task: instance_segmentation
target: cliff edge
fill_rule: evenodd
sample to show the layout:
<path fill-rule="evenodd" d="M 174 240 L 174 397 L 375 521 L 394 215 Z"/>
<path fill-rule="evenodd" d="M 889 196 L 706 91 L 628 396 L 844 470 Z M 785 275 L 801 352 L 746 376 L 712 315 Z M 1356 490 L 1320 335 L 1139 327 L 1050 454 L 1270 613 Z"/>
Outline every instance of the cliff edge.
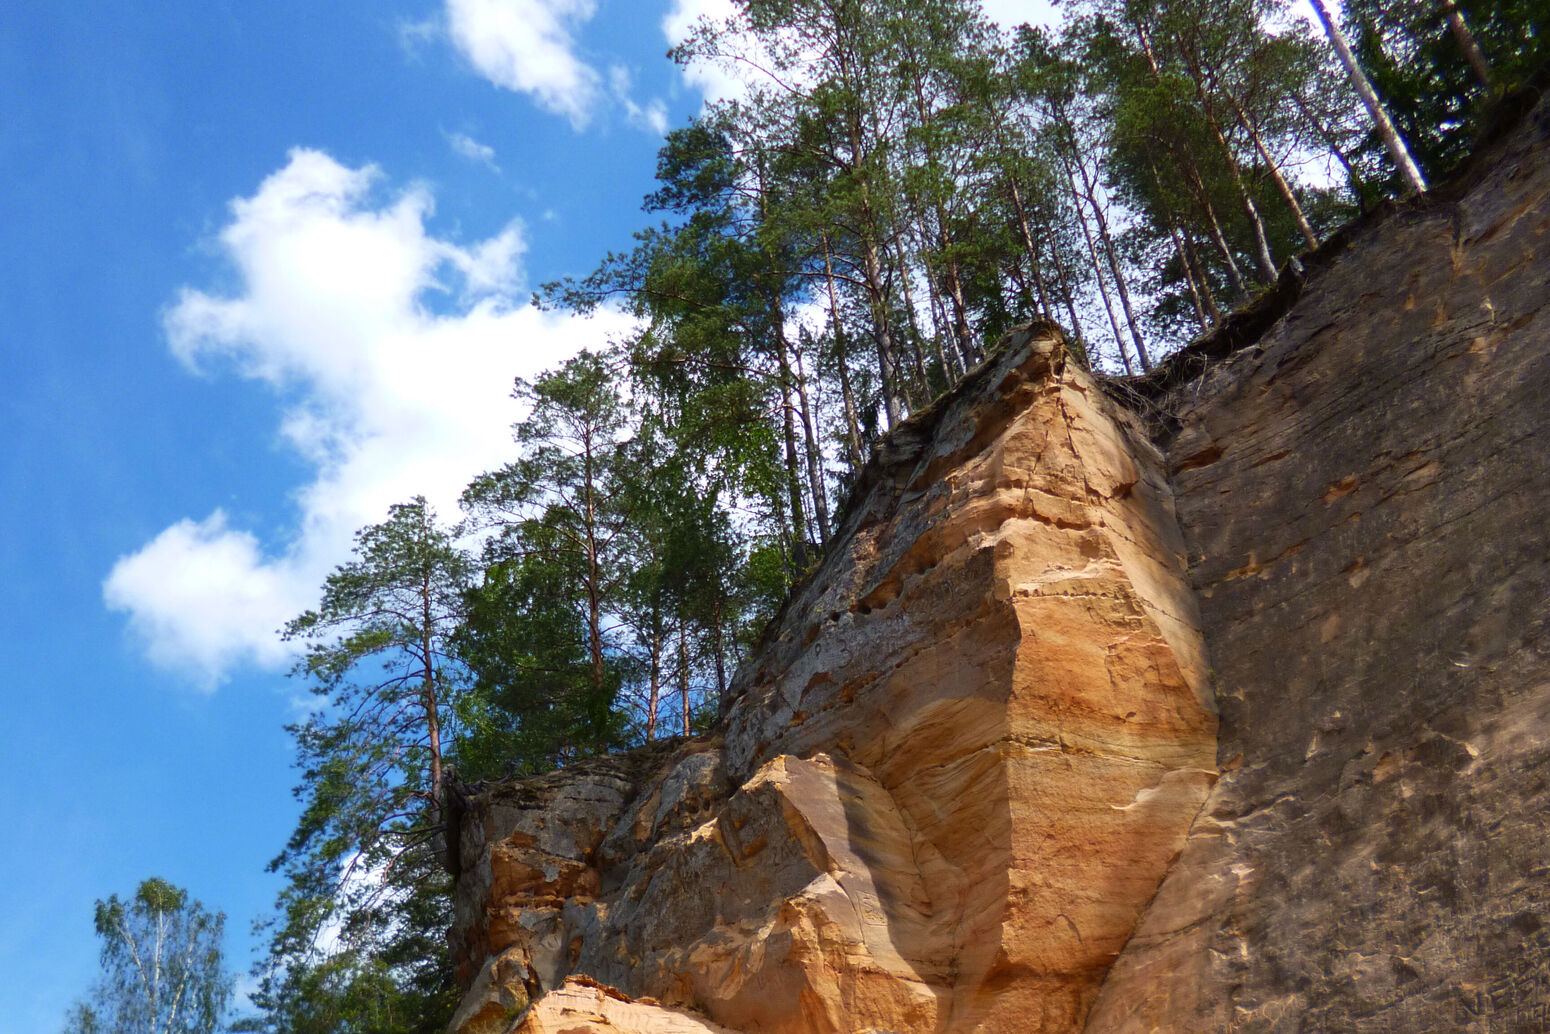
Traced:
<path fill-rule="evenodd" d="M 1020 329 L 945 399 L 901 425 L 866 469 L 821 568 L 790 599 L 736 680 L 731 710 L 716 736 L 602 759 L 474 795 L 461 824 L 454 954 L 466 994 L 453 1031 L 995 1032 L 1533 1030 L 1550 998 L 1550 869 L 1542 847 L 1550 806 L 1550 441 L 1550 236 L 1550 115 L 1542 104 L 1492 146 L 1458 188 L 1372 221 L 1312 258 L 1262 332 L 1206 363 L 1190 353 L 1152 383 L 1108 391 L 1068 357 L 1060 329 L 1043 323 Z"/>

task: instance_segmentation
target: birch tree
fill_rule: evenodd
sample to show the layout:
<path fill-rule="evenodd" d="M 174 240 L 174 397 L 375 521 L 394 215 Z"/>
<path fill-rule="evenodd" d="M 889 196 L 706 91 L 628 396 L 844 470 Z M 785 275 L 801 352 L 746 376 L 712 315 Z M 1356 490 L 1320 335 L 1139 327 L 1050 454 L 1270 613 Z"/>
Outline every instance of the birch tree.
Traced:
<path fill-rule="evenodd" d="M 88 1001 L 76 1005 L 66 1023 L 67 1034 L 211 1034 L 223 1023 L 234 984 L 224 965 L 221 946 L 225 916 L 210 912 L 181 889 L 161 878 L 145 879 L 127 902 L 114 895 L 95 903 L 94 926 L 101 943 L 102 978 Z"/>

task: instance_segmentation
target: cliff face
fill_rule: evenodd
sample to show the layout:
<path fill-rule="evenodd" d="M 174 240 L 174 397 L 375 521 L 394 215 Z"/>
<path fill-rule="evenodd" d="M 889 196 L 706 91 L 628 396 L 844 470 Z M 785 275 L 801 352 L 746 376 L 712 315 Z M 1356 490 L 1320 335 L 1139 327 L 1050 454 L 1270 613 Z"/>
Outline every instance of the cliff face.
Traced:
<path fill-rule="evenodd" d="M 642 779 L 643 756 L 603 761 L 486 795 L 463 830 L 462 858 L 479 860 L 459 882 L 461 957 L 483 966 L 459 1026 L 466 1031 L 502 1018 L 573 971 L 747 1031 L 1073 1030 L 1176 853 L 1215 773 L 1215 732 L 1195 607 L 1159 454 L 1067 355 L 1056 327 L 1024 331 L 945 404 L 906 423 L 871 466 L 823 567 L 788 605 L 740 682 L 723 738 L 688 744 Z"/>
<path fill-rule="evenodd" d="M 770 1032 L 1508 1030 L 1550 998 L 1550 882 L 1542 844 L 1550 797 L 1550 567 L 1544 512 L 1550 497 L 1550 338 L 1545 317 L 1550 131 L 1541 109 L 1495 150 L 1466 192 L 1390 216 L 1320 258 L 1267 334 L 1193 374 L 1188 355 L 1152 387 L 1145 426 L 1068 358 L 1056 327 L 1026 328 L 941 403 L 904 424 L 869 466 L 821 570 L 794 596 L 738 679 L 730 716 L 717 737 L 592 762 L 474 796 L 462 823 L 454 951 L 468 992 L 454 1030 Z"/>
<path fill-rule="evenodd" d="M 1550 313 L 1550 113 L 1543 105 L 1481 164 L 1483 173 L 1461 198 L 1402 213 L 1352 243 L 1259 343 L 1210 368 L 1196 384 L 1167 457 L 1214 672 L 1222 775 L 1152 908 L 1106 984 L 1088 1027 L 1094 1031 L 1516 1031 L 1550 1026 L 1550 861 L 1545 842 L 1550 806 Z"/>

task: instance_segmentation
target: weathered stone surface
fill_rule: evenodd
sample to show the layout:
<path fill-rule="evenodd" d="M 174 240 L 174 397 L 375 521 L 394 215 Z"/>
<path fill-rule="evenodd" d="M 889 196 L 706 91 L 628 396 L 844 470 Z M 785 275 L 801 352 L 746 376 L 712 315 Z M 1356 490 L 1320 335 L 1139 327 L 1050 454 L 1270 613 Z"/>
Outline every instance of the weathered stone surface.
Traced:
<path fill-rule="evenodd" d="M 587 1034 L 595 1031 L 610 1034 L 737 1034 L 682 1010 L 668 1009 L 648 999 L 634 1000 L 613 988 L 582 978 L 571 978 L 538 1001 L 524 1016 L 511 1034 Z"/>
<path fill-rule="evenodd" d="M 1182 361 L 1150 384 L 1168 387 L 1159 452 L 1066 356 L 1053 328 L 1025 330 L 940 404 L 900 426 L 868 468 L 821 569 L 794 595 L 744 669 L 721 733 L 476 793 L 462 822 L 455 949 L 466 994 L 456 1034 L 729 1029 L 743 1034 L 1084 1031 L 1099 1033 L 1539 1031 L 1550 999 L 1550 860 L 1550 520 L 1550 117 L 1541 109 L 1495 148 L 1470 184 L 1369 223 L 1311 260 L 1305 285 L 1284 281 L 1266 334 L 1184 384 Z"/>
<path fill-rule="evenodd" d="M 587 761 L 561 772 L 487 789 L 479 795 L 477 809 L 461 817 L 456 857 L 459 869 L 454 906 L 459 920 L 451 934 L 451 947 L 465 995 L 452 1024 L 453 1031 L 481 1034 L 502 1018 L 508 1020 L 522 1011 L 532 998 L 561 983 L 575 961 L 567 916 L 590 905 L 599 891 L 596 853 L 664 752 L 658 749 Z"/>
<path fill-rule="evenodd" d="M 1058 329 L 1025 330 L 945 402 L 900 427 L 868 470 L 823 566 L 788 605 L 740 678 L 723 740 L 686 745 L 633 795 L 608 772 L 565 773 L 525 790 L 521 808 L 495 797 L 480 801 L 461 848 L 475 875 L 460 882 L 458 946 L 472 989 L 461 1020 L 496 1015 L 518 997 L 510 973 L 533 998 L 577 972 L 748 1032 L 1068 1031 L 1078 1029 L 1101 980 L 1177 852 L 1214 775 L 1214 727 L 1198 621 L 1160 455 L 1066 355 Z"/>
<path fill-rule="evenodd" d="M 1368 232 L 1305 288 L 1302 298 L 1258 345 L 1213 368 L 1194 386 L 1169 456 L 1221 703 L 1221 777 L 1178 864 L 1107 982 L 1087 1029 L 1096 1032 L 1524 1031 L 1550 1028 L 1550 861 L 1544 846 L 1550 811 L 1550 188 L 1550 119 L 1543 107 L 1492 157 L 1486 174 L 1462 199 L 1417 207 Z"/>

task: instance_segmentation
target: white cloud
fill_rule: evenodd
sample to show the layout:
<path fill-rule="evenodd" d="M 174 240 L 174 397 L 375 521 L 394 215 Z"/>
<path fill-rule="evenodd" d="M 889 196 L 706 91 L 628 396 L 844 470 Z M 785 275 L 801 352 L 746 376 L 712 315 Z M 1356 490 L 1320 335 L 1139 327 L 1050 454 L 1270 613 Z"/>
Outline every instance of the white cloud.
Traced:
<path fill-rule="evenodd" d="M 425 226 L 434 204 L 427 188 L 411 187 L 383 200 L 373 196 L 380 174 L 373 166 L 351 169 L 318 151 L 298 150 L 250 196 L 236 201 L 218 243 L 241 277 L 241 292 L 228 297 L 185 288 L 163 317 L 170 348 L 190 369 L 229 369 L 272 386 L 283 401 L 278 423 L 282 440 L 313 466 L 313 479 L 293 493 L 299 516 L 289 540 L 270 544 L 231 524 L 223 510 L 175 523 L 131 555 L 120 558 L 103 584 L 107 606 L 124 612 L 151 660 L 212 688 L 237 664 L 282 665 L 290 654 L 274 635 L 277 627 L 313 602 L 324 575 L 348 556 L 353 530 L 384 519 L 389 505 L 423 493 L 449 518 L 468 479 L 510 457 L 511 380 L 531 375 L 625 327 L 622 317 L 605 315 L 590 321 L 536 310 L 513 300 L 521 285 L 522 232 L 515 222 L 488 240 L 465 246 L 436 237 Z"/>
<path fill-rule="evenodd" d="M 662 21 L 662 31 L 669 44 L 675 47 L 687 40 L 692 30 L 703 20 L 713 24 L 725 24 L 739 14 L 732 0 L 674 0 L 673 7 Z M 746 89 L 740 79 L 728 68 L 720 64 L 701 60 L 692 62 L 682 70 L 687 84 L 698 89 L 708 103 L 743 96 Z"/>
<path fill-rule="evenodd" d="M 240 660 L 272 667 L 284 662 L 288 655 L 275 631 L 306 607 L 307 596 L 278 566 L 265 562 L 257 539 L 248 532 L 230 529 L 224 512 L 218 509 L 202 521 L 182 520 L 166 529 L 136 553 L 120 559 L 105 584 L 103 593 L 110 608 L 129 611 L 131 629 L 144 642 L 148 657 L 159 666 L 181 669 L 206 685 L 212 684 L 229 663 Z"/>
<path fill-rule="evenodd" d="M 665 103 L 659 99 L 652 99 L 643 106 L 633 99 L 632 78 L 628 69 L 619 64 L 610 68 L 609 80 L 611 92 L 624 111 L 629 124 L 660 136 L 666 134 L 668 127 L 668 117 Z"/>
<path fill-rule="evenodd" d="M 601 96 L 600 74 L 577 55 L 572 31 L 595 15 L 595 0 L 446 0 L 446 17 L 451 40 L 480 73 L 498 86 L 531 96 L 543 109 L 566 116 L 578 130 L 588 123 Z"/>
<path fill-rule="evenodd" d="M 496 162 L 494 148 L 477 140 L 465 133 L 456 132 L 445 134 L 449 145 L 456 154 L 477 164 L 482 164 L 495 171 L 500 171 Z"/>

